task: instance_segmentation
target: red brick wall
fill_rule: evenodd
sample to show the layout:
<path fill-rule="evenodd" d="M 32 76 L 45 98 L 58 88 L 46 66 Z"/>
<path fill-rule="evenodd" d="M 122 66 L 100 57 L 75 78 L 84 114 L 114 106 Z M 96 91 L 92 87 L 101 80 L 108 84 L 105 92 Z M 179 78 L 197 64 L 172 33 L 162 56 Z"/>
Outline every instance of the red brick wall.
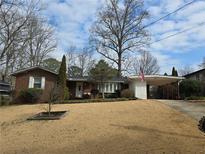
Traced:
<path fill-rule="evenodd" d="M 34 69 L 36 70 L 32 70 L 16 75 L 15 88 L 15 99 L 17 100 L 19 93 L 22 90 L 28 89 L 29 83 L 29 78 L 30 76 L 37 77 L 45 77 L 45 89 L 44 89 L 41 97 L 39 101 L 40 102 L 47 102 L 49 99 L 49 97 L 51 90 L 53 87 L 56 81 L 56 75 L 53 74 L 39 69 Z"/>

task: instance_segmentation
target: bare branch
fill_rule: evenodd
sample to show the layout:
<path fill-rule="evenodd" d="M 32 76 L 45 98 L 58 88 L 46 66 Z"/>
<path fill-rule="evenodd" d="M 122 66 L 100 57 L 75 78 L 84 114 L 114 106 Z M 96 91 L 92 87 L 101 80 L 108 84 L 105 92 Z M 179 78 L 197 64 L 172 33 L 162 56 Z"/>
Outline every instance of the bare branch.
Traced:
<path fill-rule="evenodd" d="M 148 34 L 143 28 L 143 24 L 144 20 L 148 17 L 148 13 L 143 8 L 143 2 L 136 0 L 125 0 L 121 1 L 117 0 L 108 0 L 106 6 L 99 12 L 97 21 L 93 25 L 91 31 L 91 42 L 97 50 L 97 52 L 104 56 L 104 57 L 117 64 L 118 68 L 118 76 L 122 75 L 121 74 L 122 68 L 122 59 L 123 55 L 131 51 L 134 52 L 138 51 L 140 47 L 146 45 L 149 38 Z"/>

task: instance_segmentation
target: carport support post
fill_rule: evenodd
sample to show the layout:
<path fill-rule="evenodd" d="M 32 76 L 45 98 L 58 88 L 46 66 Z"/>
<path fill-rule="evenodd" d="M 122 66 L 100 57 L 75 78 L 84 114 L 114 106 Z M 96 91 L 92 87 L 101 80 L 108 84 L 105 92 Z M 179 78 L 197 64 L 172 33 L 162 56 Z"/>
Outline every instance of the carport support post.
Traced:
<path fill-rule="evenodd" d="M 177 90 L 178 88 L 177 92 L 178 90 L 178 99 L 180 99 L 180 95 L 179 88 L 180 82 L 183 80 L 181 80 L 177 82 L 177 87 L 178 85 Z"/>

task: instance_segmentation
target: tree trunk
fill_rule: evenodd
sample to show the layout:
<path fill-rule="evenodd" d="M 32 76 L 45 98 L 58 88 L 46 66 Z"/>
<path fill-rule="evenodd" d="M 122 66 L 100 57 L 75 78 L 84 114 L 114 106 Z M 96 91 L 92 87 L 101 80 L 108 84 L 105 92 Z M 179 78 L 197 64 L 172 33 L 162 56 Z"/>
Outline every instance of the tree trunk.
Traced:
<path fill-rule="evenodd" d="M 104 88 L 105 86 L 104 85 L 106 84 L 102 83 L 102 96 L 103 100 L 105 97 L 104 92 Z"/>
<path fill-rule="evenodd" d="M 121 77 L 121 70 L 122 72 L 121 64 L 122 60 L 120 52 L 118 55 L 118 71 L 117 76 L 120 77 Z"/>
<path fill-rule="evenodd" d="M 49 101 L 48 114 L 50 117 L 51 107 L 51 101 Z"/>

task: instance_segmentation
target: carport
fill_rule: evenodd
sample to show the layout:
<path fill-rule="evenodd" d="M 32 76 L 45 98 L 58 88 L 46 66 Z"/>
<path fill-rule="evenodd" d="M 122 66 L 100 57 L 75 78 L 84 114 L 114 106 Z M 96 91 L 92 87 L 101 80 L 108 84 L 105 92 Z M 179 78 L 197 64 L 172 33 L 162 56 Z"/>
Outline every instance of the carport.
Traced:
<path fill-rule="evenodd" d="M 129 88 L 132 92 L 133 91 L 135 97 L 138 98 L 143 99 L 152 98 L 175 99 L 179 97 L 179 90 L 178 85 L 179 87 L 179 82 L 185 78 L 183 77 L 166 76 L 158 75 L 145 75 L 144 78 L 146 80 L 142 81 L 140 76 L 133 76 L 129 77 Z M 155 90 L 156 95 L 154 95 L 153 90 L 154 88 Z"/>

